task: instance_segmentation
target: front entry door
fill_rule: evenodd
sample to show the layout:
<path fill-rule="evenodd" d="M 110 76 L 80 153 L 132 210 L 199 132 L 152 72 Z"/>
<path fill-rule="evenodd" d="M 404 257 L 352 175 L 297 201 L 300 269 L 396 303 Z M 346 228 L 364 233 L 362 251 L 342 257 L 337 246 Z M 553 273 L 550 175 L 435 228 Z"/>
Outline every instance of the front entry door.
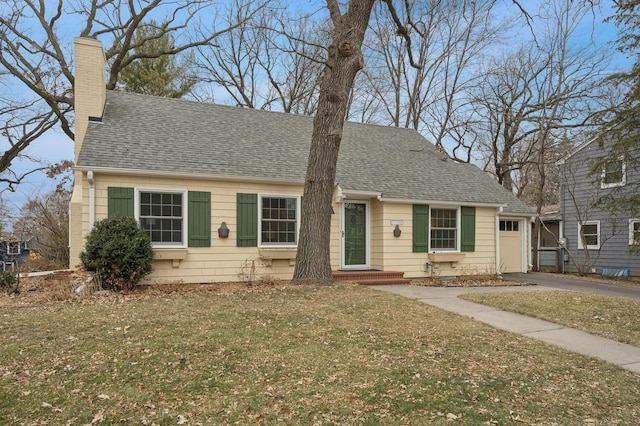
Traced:
<path fill-rule="evenodd" d="M 342 241 L 342 269 L 368 269 L 369 265 L 368 246 L 368 202 L 343 202 Z"/>

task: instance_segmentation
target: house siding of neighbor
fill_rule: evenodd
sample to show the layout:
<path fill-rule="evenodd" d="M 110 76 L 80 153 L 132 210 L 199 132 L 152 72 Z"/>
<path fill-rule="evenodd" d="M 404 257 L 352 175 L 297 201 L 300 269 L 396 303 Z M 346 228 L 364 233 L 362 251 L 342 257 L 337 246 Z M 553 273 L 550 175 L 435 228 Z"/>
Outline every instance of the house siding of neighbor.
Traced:
<path fill-rule="evenodd" d="M 154 272 L 147 278 L 151 283 L 178 282 L 193 283 L 243 280 L 249 274 L 290 280 L 294 267 L 305 174 L 312 128 L 312 117 L 307 117 L 104 90 L 104 55 L 99 41 L 81 38 L 76 39 L 76 67 L 81 74 L 76 75 L 76 149 L 75 182 L 71 205 L 71 264 L 76 266 L 88 232 L 97 220 L 116 215 L 132 215 L 149 231 L 154 243 Z M 332 202 L 331 261 L 333 270 L 366 270 L 399 271 L 412 278 L 500 273 L 506 269 L 527 272 L 531 210 L 474 165 L 457 163 L 445 157 L 414 130 L 346 122 L 341 147 Z M 505 220 L 519 223 L 515 259 L 506 267 L 501 256 L 499 223 Z"/>
<path fill-rule="evenodd" d="M 613 214 L 596 206 L 599 199 L 637 192 L 640 188 L 640 170 L 627 158 L 622 157 L 606 165 L 600 173 L 590 174 L 592 166 L 597 159 L 605 157 L 609 151 L 610 142 L 606 138 L 589 141 L 582 145 L 570 156 L 559 163 L 563 182 L 561 191 L 562 221 L 562 235 L 565 239 L 567 250 L 576 258 L 580 265 L 589 265 L 587 273 L 608 274 L 627 271 L 633 276 L 640 276 L 640 256 L 629 253 L 629 248 L 635 232 L 636 238 L 640 233 L 640 218 L 628 213 Z M 564 255 L 564 266 L 566 271 L 577 271 L 568 255 Z M 636 149 L 628 155 L 638 158 L 640 149 Z M 579 235 L 584 229 L 585 239 L 584 243 Z M 590 262 L 585 258 L 588 251 Z"/>

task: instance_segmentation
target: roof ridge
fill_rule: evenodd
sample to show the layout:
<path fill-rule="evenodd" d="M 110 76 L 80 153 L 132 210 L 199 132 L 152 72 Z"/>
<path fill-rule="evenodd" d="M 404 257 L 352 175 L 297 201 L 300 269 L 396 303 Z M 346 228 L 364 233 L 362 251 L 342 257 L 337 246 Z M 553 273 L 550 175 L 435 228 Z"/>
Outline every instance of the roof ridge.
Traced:
<path fill-rule="evenodd" d="M 154 100 L 160 100 L 168 102 L 179 102 L 195 106 L 228 109 L 234 109 L 248 113 L 261 114 L 275 114 L 284 115 L 302 119 L 311 120 L 316 116 L 287 112 L 252 108 L 243 106 L 223 104 L 211 102 L 206 102 L 195 100 L 180 98 L 173 98 L 161 96 L 116 90 L 107 90 L 107 94 L 113 93 L 119 96 L 129 96 L 143 98 L 150 98 Z M 395 129 L 395 131 L 407 131 L 413 133 L 419 133 L 416 129 L 383 124 L 379 123 L 367 123 L 355 121 L 345 120 L 344 123 L 350 126 L 379 127 L 387 129 Z"/>

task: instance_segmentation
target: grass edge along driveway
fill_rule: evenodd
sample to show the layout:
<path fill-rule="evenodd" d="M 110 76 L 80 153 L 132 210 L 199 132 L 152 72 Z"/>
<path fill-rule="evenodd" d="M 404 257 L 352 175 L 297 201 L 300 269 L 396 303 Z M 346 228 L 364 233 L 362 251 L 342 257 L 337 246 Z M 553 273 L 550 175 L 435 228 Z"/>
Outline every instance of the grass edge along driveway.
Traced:
<path fill-rule="evenodd" d="M 567 327 L 578 329 L 585 332 L 640 347 L 640 301 L 636 300 L 602 295 L 584 292 L 564 291 L 546 291 L 502 293 L 466 294 L 459 296 L 463 299 L 555 323 Z"/>

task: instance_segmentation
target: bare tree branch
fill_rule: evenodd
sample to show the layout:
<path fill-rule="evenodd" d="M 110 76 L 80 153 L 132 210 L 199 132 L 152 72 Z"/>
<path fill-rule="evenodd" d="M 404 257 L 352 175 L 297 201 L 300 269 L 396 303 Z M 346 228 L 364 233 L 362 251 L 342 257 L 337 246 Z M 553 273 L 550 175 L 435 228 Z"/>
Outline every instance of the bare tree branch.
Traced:
<path fill-rule="evenodd" d="M 70 22 L 79 27 L 82 37 L 102 37 L 111 44 L 106 47 L 105 54 L 108 64 L 107 88 L 112 89 L 117 86 L 120 72 L 131 63 L 142 58 L 156 58 L 191 51 L 199 46 L 212 44 L 217 38 L 244 23 L 229 21 L 222 26 L 219 17 L 225 9 L 214 0 L 187 0 L 180 2 L 157 0 L 142 2 L 131 0 L 96 0 L 68 3 L 63 0 L 50 1 L 34 0 L 7 0 L 0 9 L 0 74 L 17 86 L 10 99 L 0 97 L 0 123 L 7 123 L 0 141 L 10 144 L 0 159 L 0 173 L 5 173 L 12 163 L 26 148 L 50 129 L 59 128 L 70 138 L 74 138 L 73 121 L 73 90 L 74 80 L 70 47 L 72 40 L 63 35 Z M 133 49 L 167 34 L 179 35 L 171 48 L 160 51 L 139 50 L 139 54 L 132 54 Z M 160 17 L 159 32 L 150 33 L 149 39 L 135 40 L 134 35 L 136 29 Z M 247 0 L 245 20 L 269 4 L 268 0 Z M 15 185 L 20 179 L 12 177 L 7 179 Z"/>

